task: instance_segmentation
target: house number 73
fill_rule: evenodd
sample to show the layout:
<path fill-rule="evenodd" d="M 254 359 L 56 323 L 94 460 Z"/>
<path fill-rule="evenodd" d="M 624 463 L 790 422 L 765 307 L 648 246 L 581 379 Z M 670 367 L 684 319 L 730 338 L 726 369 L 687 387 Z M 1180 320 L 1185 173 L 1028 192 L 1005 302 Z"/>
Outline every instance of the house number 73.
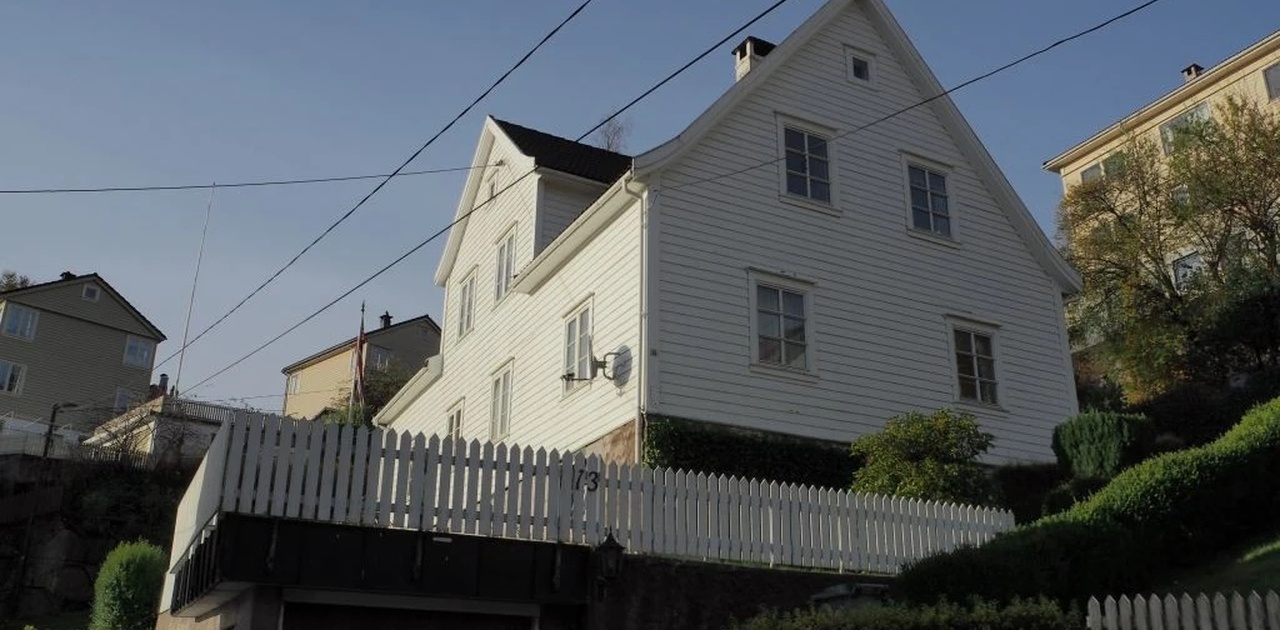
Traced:
<path fill-rule="evenodd" d="M 599 480 L 600 474 L 596 471 L 589 471 L 580 469 L 576 471 L 574 490 L 580 490 L 584 488 L 589 492 L 596 492 L 599 486 Z"/>

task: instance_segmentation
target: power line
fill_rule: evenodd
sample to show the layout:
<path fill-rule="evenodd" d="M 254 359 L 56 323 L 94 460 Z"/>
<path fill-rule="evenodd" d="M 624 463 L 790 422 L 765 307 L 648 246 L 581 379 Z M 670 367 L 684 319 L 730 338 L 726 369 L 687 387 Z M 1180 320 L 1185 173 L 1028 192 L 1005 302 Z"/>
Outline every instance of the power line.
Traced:
<path fill-rule="evenodd" d="M 199 190 L 237 188 L 282 186 L 342 182 L 448 173 L 486 168 L 492 165 L 479 165 L 408 171 L 389 174 L 371 174 L 302 179 L 246 181 L 221 184 L 150 185 L 142 186 L 119 186 L 76 188 L 48 188 L 0 189 L 0 194 L 13 195 L 142 192 Z"/>
<path fill-rule="evenodd" d="M 461 215 L 403 254 L 322 307 L 225 367 L 215 372 L 187 390 L 193 390 L 237 366 L 316 317 L 412 255 L 447 232 L 453 227 L 488 205 L 536 171 L 536 166 L 512 181 L 487 199 Z M 779 0 L 715 43 L 673 72 L 578 137 L 579 142 L 611 120 L 617 117 L 692 66 L 787 2 L 789 0 Z"/>
<path fill-rule="evenodd" d="M 992 70 L 972 78 L 937 94 L 883 116 L 868 123 L 833 136 L 831 140 L 843 138 L 881 123 L 934 101 L 952 93 L 1012 68 L 1062 45 L 1102 29 L 1111 24 L 1143 10 L 1162 0 L 1148 0 L 1143 3 L 1087 29 L 1056 41 L 1051 44 Z M 668 190 L 680 189 L 727 178 L 777 163 L 785 159 L 785 155 L 773 159 L 748 166 L 723 174 L 701 178 L 680 184 L 667 185 Z"/>
<path fill-rule="evenodd" d="M 228 311 L 188 342 L 184 343 L 183 347 L 156 365 L 154 369 L 166 363 L 214 329 L 270 284 L 311 249 L 356 212 L 429 147 L 526 62 L 553 37 L 595 0 L 584 0 L 581 4 L 544 36 L 518 60 L 451 120 L 419 147 L 393 171 L 384 178 L 367 194 L 329 226 L 317 237 Z"/>

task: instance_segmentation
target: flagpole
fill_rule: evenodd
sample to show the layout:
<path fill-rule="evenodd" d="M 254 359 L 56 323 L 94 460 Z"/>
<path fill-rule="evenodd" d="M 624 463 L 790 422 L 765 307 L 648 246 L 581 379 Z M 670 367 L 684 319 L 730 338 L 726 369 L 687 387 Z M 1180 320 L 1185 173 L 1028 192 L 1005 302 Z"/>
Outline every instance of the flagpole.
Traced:
<path fill-rule="evenodd" d="M 362 300 L 359 331 L 356 341 L 353 359 L 353 374 L 352 385 L 349 397 L 347 415 L 347 424 L 352 424 L 352 417 L 357 399 L 361 400 L 361 423 L 363 423 L 363 391 L 357 396 L 357 389 L 363 390 L 364 372 L 363 347 L 364 343 L 364 332 L 365 304 Z"/>

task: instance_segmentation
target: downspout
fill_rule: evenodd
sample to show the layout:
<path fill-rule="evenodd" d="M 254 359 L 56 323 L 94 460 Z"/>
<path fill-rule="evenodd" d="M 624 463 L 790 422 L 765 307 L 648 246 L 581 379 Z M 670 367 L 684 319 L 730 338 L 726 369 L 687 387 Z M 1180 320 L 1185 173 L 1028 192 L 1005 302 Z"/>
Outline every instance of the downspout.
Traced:
<path fill-rule="evenodd" d="M 637 411 L 634 421 L 634 462 L 638 464 L 642 462 L 645 408 L 648 384 L 648 348 L 650 337 L 648 326 L 648 315 L 651 298 L 649 293 L 651 234 L 650 228 L 651 206 L 647 187 L 635 181 L 633 169 L 626 174 L 622 190 L 627 195 L 637 200 L 640 206 L 640 219 L 639 224 L 641 249 L 640 266 L 640 300 L 638 312 L 639 342 L 634 361 L 634 367 L 638 368 L 637 401 Z"/>

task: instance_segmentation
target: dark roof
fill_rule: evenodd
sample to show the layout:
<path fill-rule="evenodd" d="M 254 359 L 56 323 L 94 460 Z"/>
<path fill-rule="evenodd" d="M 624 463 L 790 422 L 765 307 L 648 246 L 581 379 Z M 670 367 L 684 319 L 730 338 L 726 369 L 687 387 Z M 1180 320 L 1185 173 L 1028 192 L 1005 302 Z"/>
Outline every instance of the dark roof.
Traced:
<path fill-rule="evenodd" d="M 289 365 L 282 369 L 282 373 L 287 374 L 326 358 L 356 343 L 356 337 L 352 337 Z M 417 323 L 426 323 L 438 333 L 442 332 L 439 326 L 428 314 L 393 324 L 388 327 L 366 330 L 365 334 L 367 338 L 404 326 Z"/>
<path fill-rule="evenodd" d="M 734 49 L 733 53 L 736 57 L 742 55 L 750 42 L 754 51 L 758 55 L 762 57 L 766 56 L 776 48 L 776 44 L 767 41 L 753 36 L 748 36 L 745 40 Z"/>
<path fill-rule="evenodd" d="M 632 166 L 632 157 L 549 134 L 495 118 L 494 120 L 522 153 L 534 158 L 535 165 L 611 185 Z"/>
<path fill-rule="evenodd" d="M 150 331 L 158 341 L 164 341 L 168 338 L 148 319 L 104 279 L 96 273 L 75 276 L 71 276 L 52 281 L 27 286 L 6 291 L 0 291 L 0 300 L 7 299 L 30 293 L 38 292 L 58 285 L 81 282 L 92 280 L 104 288 Z"/>

